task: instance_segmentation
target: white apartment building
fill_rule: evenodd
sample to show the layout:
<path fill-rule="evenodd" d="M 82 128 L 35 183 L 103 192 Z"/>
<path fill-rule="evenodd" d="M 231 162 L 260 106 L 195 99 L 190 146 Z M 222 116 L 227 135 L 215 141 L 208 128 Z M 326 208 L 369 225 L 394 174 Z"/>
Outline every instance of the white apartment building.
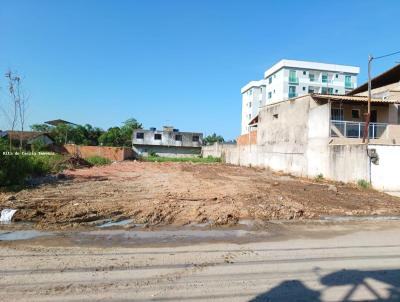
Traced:
<path fill-rule="evenodd" d="M 264 79 L 257 81 L 252 81 L 247 84 L 241 89 L 242 97 L 242 117 L 241 134 L 246 134 L 249 130 L 249 123 L 258 113 L 260 107 L 265 105 L 282 101 L 311 93 L 330 94 L 337 94 L 341 95 L 346 93 L 357 87 L 357 76 L 360 70 L 360 67 L 332 64 L 291 60 L 283 59 L 264 72 Z"/>

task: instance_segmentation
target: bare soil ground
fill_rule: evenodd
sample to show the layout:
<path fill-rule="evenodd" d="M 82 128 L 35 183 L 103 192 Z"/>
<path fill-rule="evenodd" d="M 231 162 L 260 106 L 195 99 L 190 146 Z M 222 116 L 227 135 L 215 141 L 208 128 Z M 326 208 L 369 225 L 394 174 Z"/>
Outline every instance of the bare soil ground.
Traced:
<path fill-rule="evenodd" d="M 209 223 L 215 225 L 229 225 L 237 223 L 241 219 L 258 219 L 262 220 L 283 219 L 316 219 L 326 215 L 400 215 L 400 198 L 395 197 L 369 189 L 362 189 L 348 185 L 316 182 L 271 172 L 267 170 L 217 164 L 159 163 L 126 161 L 105 166 L 65 171 L 67 179 L 14 193 L 0 193 L 0 208 L 17 208 L 16 220 L 34 222 L 36 228 L 45 229 L 66 228 L 84 226 L 93 221 L 110 218 L 117 220 L 132 218 L 135 222 L 150 225 L 185 225 L 193 223 Z"/>

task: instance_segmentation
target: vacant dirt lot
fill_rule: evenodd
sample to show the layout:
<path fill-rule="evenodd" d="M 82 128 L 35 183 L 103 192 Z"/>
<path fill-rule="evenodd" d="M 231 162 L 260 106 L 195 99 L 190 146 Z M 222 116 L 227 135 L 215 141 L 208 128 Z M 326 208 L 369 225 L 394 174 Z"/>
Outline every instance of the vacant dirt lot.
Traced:
<path fill-rule="evenodd" d="M 394 197 L 371 190 L 361 189 L 347 185 L 320 183 L 278 174 L 265 170 L 216 164 L 165 163 L 131 162 L 127 161 L 106 166 L 65 172 L 67 179 L 14 193 L 0 193 L 0 208 L 17 208 L 16 220 L 35 222 L 35 227 L 46 229 L 64 228 L 84 226 L 95 221 L 110 218 L 117 220 L 132 218 L 134 222 L 150 225 L 204 223 L 219 225 L 234 224 L 240 219 L 315 219 L 325 215 L 400 215 L 400 198 Z"/>

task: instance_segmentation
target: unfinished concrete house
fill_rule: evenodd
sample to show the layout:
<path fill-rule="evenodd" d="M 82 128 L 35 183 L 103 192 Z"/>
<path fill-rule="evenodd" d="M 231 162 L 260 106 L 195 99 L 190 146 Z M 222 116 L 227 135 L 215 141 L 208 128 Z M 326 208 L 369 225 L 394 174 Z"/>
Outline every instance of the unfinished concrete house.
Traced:
<path fill-rule="evenodd" d="M 204 134 L 195 132 L 182 132 L 169 126 L 164 126 L 162 131 L 155 128 L 150 128 L 149 130 L 139 129 L 134 130 L 132 142 L 133 149 L 137 156 L 147 156 L 156 154 L 160 156 L 171 157 L 180 157 L 197 156 L 201 154 L 201 148 Z"/>
<path fill-rule="evenodd" d="M 252 129 L 256 131 L 256 141 L 239 137 L 238 142 L 243 141 L 250 143 L 238 144 L 237 148 L 228 148 L 222 151 L 222 156 L 227 163 L 251 166 L 267 167 L 300 176 L 311 177 L 322 175 L 326 178 L 334 180 L 348 182 L 369 181 L 375 188 L 387 191 L 400 191 L 400 127 L 399 123 L 400 83 L 400 64 L 392 69 L 377 77 L 372 82 L 371 122 L 369 126 L 369 144 L 363 143 L 362 139 L 363 135 L 365 115 L 367 108 L 366 86 L 364 85 L 346 95 L 310 94 L 269 105 L 260 108 L 259 115 L 249 123 Z"/>

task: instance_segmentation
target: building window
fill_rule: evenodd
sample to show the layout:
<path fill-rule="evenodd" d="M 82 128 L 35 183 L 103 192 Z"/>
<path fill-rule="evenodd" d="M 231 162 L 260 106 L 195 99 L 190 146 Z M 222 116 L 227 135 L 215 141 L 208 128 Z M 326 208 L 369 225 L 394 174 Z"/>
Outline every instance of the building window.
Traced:
<path fill-rule="evenodd" d="M 273 118 L 276 119 L 278 119 L 279 114 L 278 116 L 278 114 L 273 114 Z"/>
<path fill-rule="evenodd" d="M 327 74 L 323 74 L 322 77 L 322 83 L 327 83 L 328 81 L 328 75 Z"/>
<path fill-rule="evenodd" d="M 346 75 L 345 78 L 345 88 L 352 88 L 351 77 L 352 76 Z"/>
<path fill-rule="evenodd" d="M 339 78 L 339 74 L 337 74 L 335 76 L 337 80 Z"/>
<path fill-rule="evenodd" d="M 192 141 L 195 142 L 199 142 L 199 136 L 195 135 L 192 137 Z"/>
<path fill-rule="evenodd" d="M 352 118 L 357 119 L 361 118 L 360 117 L 360 109 L 352 109 L 351 114 L 352 114 Z"/>
<path fill-rule="evenodd" d="M 296 86 L 289 86 L 289 92 L 288 96 L 289 98 L 293 98 L 297 96 L 296 90 Z"/>
<path fill-rule="evenodd" d="M 144 139 L 144 133 L 143 132 L 140 132 L 136 133 L 136 139 Z"/>
<path fill-rule="evenodd" d="M 272 92 L 268 92 L 268 98 L 271 99 L 272 97 Z"/>
<path fill-rule="evenodd" d="M 182 135 L 178 134 L 179 135 L 175 135 L 175 140 L 178 141 L 182 141 Z"/>
<path fill-rule="evenodd" d="M 269 77 L 268 82 L 270 85 L 272 82 L 272 77 L 273 76 Z"/>
<path fill-rule="evenodd" d="M 333 88 L 323 87 L 322 88 L 322 94 L 331 94 L 332 96 L 333 92 Z"/>
<path fill-rule="evenodd" d="M 154 140 L 161 140 L 162 139 L 162 135 L 160 134 L 154 134 Z"/>
<path fill-rule="evenodd" d="M 338 94 L 338 89 L 336 89 L 335 92 L 335 94 Z"/>
<path fill-rule="evenodd" d="M 309 87 L 308 89 L 308 93 L 314 93 L 315 91 L 314 87 Z"/>
<path fill-rule="evenodd" d="M 252 89 L 251 88 L 248 92 L 248 93 L 251 97 L 252 93 Z"/>
<path fill-rule="evenodd" d="M 303 91 L 306 91 L 306 87 L 302 87 Z"/>
<path fill-rule="evenodd" d="M 249 108 L 251 108 L 252 107 L 252 103 L 250 101 L 249 103 Z"/>
<path fill-rule="evenodd" d="M 314 82 L 315 80 L 315 75 L 310 73 L 309 76 L 309 78 L 310 82 Z"/>
<path fill-rule="evenodd" d="M 303 75 L 306 75 L 307 72 L 305 71 L 303 71 Z"/>
<path fill-rule="evenodd" d="M 297 74 L 296 75 L 296 70 L 290 70 L 289 73 L 289 83 L 294 83 L 294 84 L 298 83 Z"/>
<path fill-rule="evenodd" d="M 248 114 L 248 118 L 250 121 L 251 117 L 251 114 Z"/>

